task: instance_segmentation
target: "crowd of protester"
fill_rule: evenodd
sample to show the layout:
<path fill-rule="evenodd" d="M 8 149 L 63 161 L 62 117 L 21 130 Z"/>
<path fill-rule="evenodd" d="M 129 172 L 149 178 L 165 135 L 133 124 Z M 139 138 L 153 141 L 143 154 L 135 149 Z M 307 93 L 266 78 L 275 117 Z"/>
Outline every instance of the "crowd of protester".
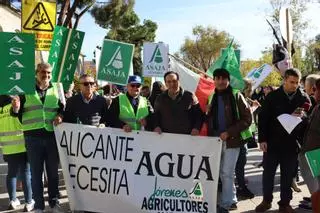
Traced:
<path fill-rule="evenodd" d="M 21 175 L 25 200 L 25 211 L 43 212 L 45 208 L 43 177 L 44 169 L 47 175 L 49 203 L 52 212 L 56 213 L 63 212 L 59 205 L 58 174 L 59 156 L 52 127 L 63 122 L 120 128 L 127 132 L 134 130 L 141 130 L 182 134 L 199 135 L 203 124 L 206 123 L 208 128 L 208 136 L 218 137 L 223 141 L 220 168 L 220 194 L 217 208 L 219 212 L 228 212 L 237 209 L 238 199 L 251 199 L 255 196 L 250 189 L 250 184 L 245 177 L 246 156 L 248 148 L 260 147 L 263 152 L 262 166 L 264 170 L 262 179 L 263 193 L 263 201 L 256 207 L 255 212 L 264 212 L 271 208 L 273 198 L 274 178 L 278 165 L 280 165 L 281 183 L 280 190 L 279 213 L 293 213 L 290 203 L 292 197 L 292 189 L 299 191 L 296 181 L 299 176 L 298 165 L 310 192 L 310 196 L 301 201 L 300 208 L 315 209 L 320 201 L 311 202 L 320 192 L 320 177 L 312 177 L 304 155 L 308 151 L 320 148 L 320 76 L 313 74 L 306 77 L 304 82 L 300 82 L 302 73 L 296 69 L 288 69 L 285 73 L 282 85 L 278 87 L 266 86 L 252 90 L 253 83 L 249 79 L 245 79 L 245 88 L 241 91 L 231 87 L 229 70 L 216 69 L 213 75 L 215 87 L 208 99 L 206 113 L 201 110 L 197 96 L 181 87 L 178 73 L 169 70 L 164 76 L 164 83 L 158 81 L 153 83 L 151 88 L 143 85 L 142 79 L 138 76 L 129 76 L 126 87 L 117 87 L 109 84 L 99 90 L 94 77 L 86 74 L 82 75 L 79 80 L 79 91 L 73 91 L 73 86 L 65 93 L 66 103 L 59 97 L 57 84 L 51 82 L 52 70 L 49 64 L 44 63 L 37 65 L 35 94 L 10 97 L 11 96 L 0 95 L 1 118 L 0 141 L 2 145 L 4 160 L 8 163 L 7 186 L 9 197 L 9 209 L 15 209 L 21 204 L 16 195 L 17 176 Z M 301 118 L 302 122 L 289 135 L 276 118 L 282 114 L 287 114 Z"/>

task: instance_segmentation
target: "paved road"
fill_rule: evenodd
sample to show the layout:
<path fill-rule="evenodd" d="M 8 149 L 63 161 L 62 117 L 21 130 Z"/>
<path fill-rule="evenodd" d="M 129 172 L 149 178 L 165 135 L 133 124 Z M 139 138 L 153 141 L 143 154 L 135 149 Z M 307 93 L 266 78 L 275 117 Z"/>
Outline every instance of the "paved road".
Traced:
<path fill-rule="evenodd" d="M 262 200 L 262 183 L 261 185 L 262 177 L 262 168 L 257 167 L 262 158 L 262 154 L 257 149 L 249 150 L 248 160 L 246 168 L 246 176 L 248 179 L 248 186 L 256 195 L 255 199 L 239 201 L 238 206 L 238 210 L 231 212 L 234 213 L 253 213 L 255 208 Z M 23 208 L 22 204 L 20 209 L 16 211 L 6 211 L 8 204 L 8 196 L 6 192 L 5 185 L 5 180 L 7 168 L 5 163 L 1 161 L 0 166 L 0 212 L 22 212 Z M 303 196 L 308 196 L 308 192 L 306 186 L 303 181 L 298 184 L 303 191 L 299 193 L 294 192 L 293 196 L 292 205 L 297 213 L 302 213 L 309 212 L 298 209 L 298 205 Z M 274 196 L 274 200 L 272 208 L 269 212 L 278 212 L 278 207 L 277 203 L 279 199 L 280 195 L 279 190 L 279 182 L 280 184 L 279 172 L 277 172 L 275 183 Z M 68 203 L 67 194 L 62 180 L 61 179 L 60 189 L 62 196 L 62 205 L 66 212 L 70 212 Z M 23 202 L 23 193 L 18 192 L 19 199 Z M 61 170 L 60 172 L 60 177 L 62 178 Z"/>
<path fill-rule="evenodd" d="M 238 211 L 232 211 L 232 213 L 239 212 L 253 213 L 256 206 L 259 205 L 262 200 L 262 168 L 258 168 L 257 165 L 261 161 L 262 153 L 256 149 L 249 151 L 248 160 L 246 167 L 246 176 L 249 180 L 248 187 L 255 193 L 256 197 L 250 200 L 246 200 L 238 202 Z M 291 202 L 292 207 L 294 208 L 297 213 L 311 212 L 298 209 L 298 206 L 303 197 L 310 196 L 306 186 L 303 181 L 301 177 L 300 179 L 301 180 L 298 184 L 301 189 L 303 191 L 299 193 L 295 192 L 293 194 L 293 199 Z M 278 212 L 278 205 L 277 203 L 280 199 L 280 178 L 279 167 L 278 169 L 275 180 L 274 195 L 273 193 L 274 198 L 273 200 L 272 209 L 268 212 Z"/>

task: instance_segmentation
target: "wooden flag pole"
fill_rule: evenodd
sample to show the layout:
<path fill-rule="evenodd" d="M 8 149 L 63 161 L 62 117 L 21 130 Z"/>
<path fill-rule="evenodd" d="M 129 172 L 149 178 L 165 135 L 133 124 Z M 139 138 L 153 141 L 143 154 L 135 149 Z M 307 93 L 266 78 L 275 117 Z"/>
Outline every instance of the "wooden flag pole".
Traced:
<path fill-rule="evenodd" d="M 286 23 L 287 39 L 286 37 L 287 41 L 287 49 L 289 57 L 289 59 L 291 62 L 292 63 L 291 48 L 291 42 L 290 42 L 292 38 L 291 37 L 292 35 L 290 27 L 291 28 L 290 24 L 291 26 L 291 20 L 289 8 L 286 8 Z M 291 68 L 292 66 L 292 65 L 291 63 Z"/>
<path fill-rule="evenodd" d="M 111 98 L 112 95 L 112 91 L 113 93 L 112 89 L 112 85 L 113 84 L 109 83 L 109 94 L 108 94 Z"/>
<path fill-rule="evenodd" d="M 206 77 L 213 78 L 207 74 L 203 71 L 186 62 L 178 57 L 177 57 L 173 55 L 170 54 L 168 55 L 176 59 L 186 65 L 190 67 L 196 71 L 196 73 L 200 74 L 198 73 L 200 73 L 206 76 Z"/>

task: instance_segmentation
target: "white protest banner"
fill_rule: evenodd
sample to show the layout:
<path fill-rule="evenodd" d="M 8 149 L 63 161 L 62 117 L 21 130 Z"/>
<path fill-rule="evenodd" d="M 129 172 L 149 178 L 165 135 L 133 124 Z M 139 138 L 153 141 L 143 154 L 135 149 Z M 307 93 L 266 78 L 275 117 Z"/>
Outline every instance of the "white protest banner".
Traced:
<path fill-rule="evenodd" d="M 122 213 L 195 212 L 216 213 L 217 186 L 221 151 L 221 143 L 218 138 L 164 133 L 160 135 L 152 132 L 145 131 L 126 133 L 122 129 L 100 128 L 76 124 L 63 123 L 55 128 L 56 139 L 65 180 L 71 209 L 110 213 Z"/>
<path fill-rule="evenodd" d="M 143 46 L 143 76 L 146 77 L 163 77 L 164 75 L 168 70 L 168 64 L 169 58 L 168 60 L 169 49 L 168 45 L 167 45 L 163 43 L 155 43 L 145 42 Z"/>
<path fill-rule="evenodd" d="M 253 85 L 252 89 L 255 90 L 263 81 L 271 72 L 272 71 L 272 67 L 271 66 L 267 64 L 263 64 L 261 67 L 257 68 L 255 68 L 247 74 L 246 78 L 248 78 L 252 80 L 253 81 Z"/>

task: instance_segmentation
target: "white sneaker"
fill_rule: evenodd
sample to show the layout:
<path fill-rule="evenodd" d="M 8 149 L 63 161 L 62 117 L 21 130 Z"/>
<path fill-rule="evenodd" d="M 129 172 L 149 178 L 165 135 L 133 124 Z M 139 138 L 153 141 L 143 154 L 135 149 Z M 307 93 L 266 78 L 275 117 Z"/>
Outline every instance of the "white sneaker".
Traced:
<path fill-rule="evenodd" d="M 54 213 L 64 213 L 64 212 L 58 204 L 56 204 L 52 209 L 51 207 L 51 212 Z"/>
<path fill-rule="evenodd" d="M 30 203 L 25 204 L 24 210 L 25 212 L 29 212 L 33 210 L 34 208 L 35 201 L 32 199 Z"/>
<path fill-rule="evenodd" d="M 18 198 L 14 199 L 16 200 L 10 201 L 8 209 L 11 210 L 16 210 L 20 204 L 20 202 Z"/>
<path fill-rule="evenodd" d="M 44 211 L 40 209 L 36 209 L 35 208 L 34 213 L 44 213 Z"/>

